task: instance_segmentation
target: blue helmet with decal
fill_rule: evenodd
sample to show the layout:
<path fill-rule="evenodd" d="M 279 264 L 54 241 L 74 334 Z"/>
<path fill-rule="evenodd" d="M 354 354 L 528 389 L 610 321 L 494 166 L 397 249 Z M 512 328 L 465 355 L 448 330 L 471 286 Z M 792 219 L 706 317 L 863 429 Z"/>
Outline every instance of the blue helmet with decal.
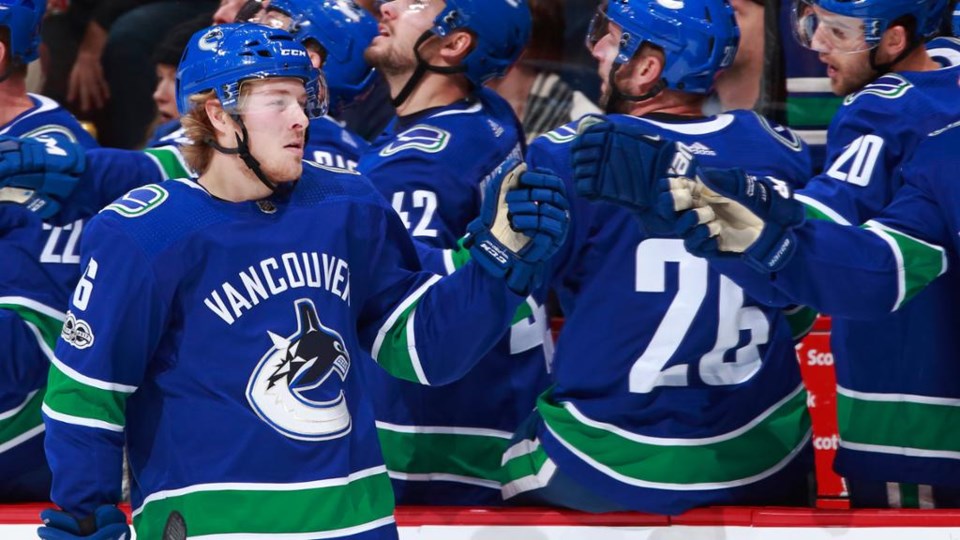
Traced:
<path fill-rule="evenodd" d="M 832 14 L 860 20 L 862 24 L 863 39 L 867 48 L 876 46 L 887 29 L 896 21 L 911 17 L 916 23 L 915 41 L 919 43 L 923 39 L 931 36 L 937 32 L 950 0 L 796 0 L 794 7 L 795 28 L 801 43 L 806 45 L 805 41 L 812 41 L 814 29 L 810 27 L 814 19 L 809 16 L 808 6 L 814 6 Z"/>
<path fill-rule="evenodd" d="M 502 76 L 520 55 L 530 37 L 532 22 L 527 0 L 446 0 L 446 4 L 442 12 L 435 18 L 432 32 L 441 37 L 446 36 L 457 30 L 467 30 L 472 33 L 476 41 L 474 47 L 463 61 L 466 76 L 475 85 L 479 86 L 493 78 Z"/>
<path fill-rule="evenodd" d="M 610 21 L 620 26 L 622 33 L 615 64 L 621 65 L 629 62 L 646 42 L 661 48 L 665 57 L 661 82 L 668 88 L 693 93 L 707 93 L 712 87 L 716 74 L 731 64 L 736 54 L 740 35 L 733 10 L 727 0 L 610 0 L 605 10 L 600 10 L 592 23 L 588 41 L 594 43 L 607 32 L 606 23 Z"/>
<path fill-rule="evenodd" d="M 246 81 L 270 78 L 295 78 L 303 81 L 307 92 L 307 114 L 311 117 L 322 116 L 326 111 L 326 94 L 321 73 L 312 64 L 306 50 L 301 43 L 286 31 L 252 23 L 231 23 L 201 30 L 193 36 L 185 49 L 177 71 L 176 88 L 177 103 L 181 114 L 186 114 L 191 108 L 190 97 L 195 94 L 213 90 L 225 111 L 231 114 L 236 114 L 237 103 L 240 96 L 240 85 Z"/>
<path fill-rule="evenodd" d="M 40 27 L 46 8 L 46 0 L 0 0 L 0 26 L 8 27 L 10 35 L 10 56 L 24 64 L 28 63 L 36 59 L 39 54 L 39 47 L 41 40 Z"/>
<path fill-rule="evenodd" d="M 330 109 L 335 110 L 343 109 L 371 87 L 375 79 L 375 70 L 366 63 L 363 57 L 364 50 L 377 34 L 377 21 L 353 0 L 272 0 L 267 9 L 280 11 L 291 17 L 290 32 L 302 42 L 315 41 L 323 48 L 326 54 L 323 66 L 323 72 L 330 96 Z"/>

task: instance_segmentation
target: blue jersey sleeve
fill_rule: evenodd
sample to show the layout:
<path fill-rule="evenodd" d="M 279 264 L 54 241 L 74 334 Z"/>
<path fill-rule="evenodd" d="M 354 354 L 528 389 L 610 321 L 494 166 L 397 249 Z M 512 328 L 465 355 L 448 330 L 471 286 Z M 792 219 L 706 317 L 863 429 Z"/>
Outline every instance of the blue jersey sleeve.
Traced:
<path fill-rule="evenodd" d="M 125 420 L 125 403 L 141 382 L 164 327 L 168 309 L 160 294 L 152 267 L 139 247 L 116 226 L 120 217 L 102 214 L 89 225 L 82 247 L 82 275 L 69 305 L 69 310 L 50 370 L 43 410 L 46 429 L 46 451 L 53 475 L 52 499 L 61 508 L 79 517 L 89 515 L 99 505 L 120 502 Z"/>
<path fill-rule="evenodd" d="M 366 246 L 369 273 L 361 282 L 364 293 L 359 326 L 364 346 L 369 348 L 374 360 L 390 373 L 402 379 L 432 385 L 448 383 L 462 377 L 506 333 L 523 298 L 509 291 L 504 281 L 493 277 L 473 262 L 469 262 L 453 274 L 443 277 L 421 270 L 416 249 L 397 215 L 384 206 L 368 220 L 367 237 L 358 237 L 358 244 Z"/>

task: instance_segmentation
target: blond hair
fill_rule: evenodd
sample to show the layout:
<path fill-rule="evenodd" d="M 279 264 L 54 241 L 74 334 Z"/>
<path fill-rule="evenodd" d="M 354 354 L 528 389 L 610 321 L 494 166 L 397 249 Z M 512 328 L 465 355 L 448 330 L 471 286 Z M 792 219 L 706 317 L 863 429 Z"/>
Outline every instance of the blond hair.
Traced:
<path fill-rule="evenodd" d="M 205 107 L 206 102 L 212 99 L 216 99 L 215 91 L 211 90 L 190 96 L 189 101 L 192 109 L 181 117 L 181 123 L 184 130 L 184 135 L 191 143 L 182 146 L 181 151 L 188 165 L 196 172 L 202 175 L 209 166 L 215 149 L 209 145 L 207 141 L 216 139 L 216 133 Z"/>

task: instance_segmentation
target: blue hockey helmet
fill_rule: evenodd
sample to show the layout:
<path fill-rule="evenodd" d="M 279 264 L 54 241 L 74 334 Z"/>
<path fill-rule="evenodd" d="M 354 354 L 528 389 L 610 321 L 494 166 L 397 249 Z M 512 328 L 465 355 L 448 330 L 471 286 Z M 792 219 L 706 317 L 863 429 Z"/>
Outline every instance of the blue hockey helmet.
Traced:
<path fill-rule="evenodd" d="M 504 75 L 508 68 L 517 60 L 530 37 L 532 24 L 530 11 L 526 0 L 447 0 L 443 10 L 434 20 L 433 33 L 443 38 L 457 30 L 470 30 L 476 41 L 475 46 L 463 61 L 466 76 L 475 86 L 480 86 L 490 79 Z"/>
<path fill-rule="evenodd" d="M 177 103 L 181 114 L 186 114 L 191 108 L 190 95 L 214 90 L 223 108 L 232 115 L 236 114 L 241 85 L 244 81 L 283 77 L 295 78 L 304 81 L 308 99 L 306 112 L 309 117 L 322 116 L 326 111 L 326 94 L 321 73 L 313 66 L 303 45 L 286 31 L 252 23 L 231 23 L 204 29 L 194 34 L 183 53 L 177 73 L 176 86 Z"/>
<path fill-rule="evenodd" d="M 46 8 L 46 0 L 0 0 L 0 26 L 8 27 L 10 35 L 10 57 L 26 64 L 38 58 L 41 39 L 40 27 Z"/>
<path fill-rule="evenodd" d="M 592 22 L 588 35 L 588 46 L 592 47 L 607 31 L 607 22 L 612 21 L 623 29 L 615 64 L 622 65 L 628 63 L 646 42 L 661 48 L 665 56 L 662 78 L 665 87 L 692 93 L 707 93 L 712 88 L 716 74 L 731 64 L 737 52 L 740 34 L 732 7 L 727 0 L 610 0 L 605 10 L 600 9 Z"/>
<path fill-rule="evenodd" d="M 364 50 L 377 34 L 377 21 L 353 0 L 272 0 L 267 10 L 278 10 L 291 17 L 291 26 L 287 29 L 302 42 L 314 40 L 325 50 L 326 56 L 323 66 L 323 71 L 330 96 L 330 108 L 335 111 L 347 106 L 371 87 L 375 79 L 375 70 L 366 63 L 363 57 Z"/>
<path fill-rule="evenodd" d="M 838 18 L 847 18 L 859 21 L 856 38 L 863 44 L 859 49 L 849 46 L 839 52 L 856 52 L 870 49 L 878 45 L 884 33 L 895 21 L 907 17 L 912 17 L 916 24 L 915 43 L 919 43 L 937 32 L 948 4 L 948 0 L 795 0 L 793 11 L 795 35 L 800 44 L 810 49 L 819 50 L 823 47 L 813 43 L 817 28 L 822 24 L 829 24 L 813 8 L 818 8 Z"/>

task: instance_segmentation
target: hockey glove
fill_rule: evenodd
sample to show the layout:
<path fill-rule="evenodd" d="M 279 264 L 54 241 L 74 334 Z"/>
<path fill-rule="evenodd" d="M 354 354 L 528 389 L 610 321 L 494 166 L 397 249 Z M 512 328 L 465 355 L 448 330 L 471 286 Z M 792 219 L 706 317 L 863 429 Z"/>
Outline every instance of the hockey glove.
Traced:
<path fill-rule="evenodd" d="M 792 229 L 804 223 L 804 205 L 794 199 L 789 186 L 783 181 L 770 177 L 757 177 L 749 175 L 738 169 L 714 169 L 703 171 L 700 177 L 694 180 L 684 177 L 672 177 L 661 180 L 661 187 L 665 192 L 658 205 L 661 215 L 675 214 L 676 218 L 676 232 L 683 237 L 688 251 L 705 258 L 729 256 L 739 254 L 749 266 L 763 273 L 776 272 L 790 260 L 796 247 L 796 240 Z"/>
<path fill-rule="evenodd" d="M 77 144 L 66 143 L 49 137 L 33 138 L 0 137 L 0 202 L 21 204 L 37 214 L 42 220 L 51 217 L 59 211 L 63 203 L 74 190 L 85 167 L 85 152 L 83 147 Z"/>
<path fill-rule="evenodd" d="M 104 505 L 97 508 L 94 514 L 83 520 L 78 520 L 68 513 L 52 509 L 42 511 L 40 517 L 45 525 L 38 529 L 38 536 L 44 540 L 75 540 L 79 539 L 100 540 L 129 540 L 131 535 L 125 514 L 114 505 Z"/>
<path fill-rule="evenodd" d="M 677 143 L 665 141 L 641 126 L 600 121 L 591 123 L 581 122 L 577 139 L 572 149 L 575 182 L 578 194 L 588 199 L 609 202 L 632 210 L 646 227 L 649 234 L 664 234 L 673 231 L 672 215 L 661 215 L 654 211 L 660 191 L 659 180 L 670 175 L 695 176 L 697 165 L 691 154 Z"/>
<path fill-rule="evenodd" d="M 507 286 L 516 293 L 525 297 L 539 283 L 545 261 L 557 251 L 564 240 L 569 222 L 569 205 L 564 193 L 563 181 L 548 171 L 542 170 L 526 171 L 526 166 L 519 159 L 509 159 L 496 170 L 486 188 L 480 216 L 468 225 L 464 246 L 470 250 L 471 257 L 483 268 L 495 276 L 506 278 Z"/>

